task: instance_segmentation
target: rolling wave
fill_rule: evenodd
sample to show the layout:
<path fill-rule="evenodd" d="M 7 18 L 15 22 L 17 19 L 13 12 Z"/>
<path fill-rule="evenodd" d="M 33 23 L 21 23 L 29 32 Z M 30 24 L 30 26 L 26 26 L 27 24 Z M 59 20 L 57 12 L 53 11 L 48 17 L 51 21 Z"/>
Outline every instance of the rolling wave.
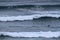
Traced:
<path fill-rule="evenodd" d="M 60 32 L 59 31 L 55 32 L 50 31 L 46 32 L 41 31 L 39 32 L 0 32 L 0 37 L 30 37 L 28 38 L 33 37 L 40 37 L 51 38 L 56 37 L 54 38 L 60 37 Z"/>
<path fill-rule="evenodd" d="M 0 6 L 0 9 L 4 9 L 15 8 L 31 8 L 36 6 L 34 5 L 18 5 L 14 6 L 15 5 L 11 6 Z"/>
<path fill-rule="evenodd" d="M 60 5 L 13 5 L 11 6 L 0 6 L 0 9 L 4 9 L 13 8 L 37 8 L 44 7 L 42 8 L 53 7 L 60 7 Z"/>
<path fill-rule="evenodd" d="M 42 17 L 48 17 L 55 18 L 59 18 L 60 16 L 60 15 L 56 15 L 48 14 L 36 14 L 32 15 L 28 15 L 22 16 L 23 15 L 15 16 L 0 16 L 0 21 L 13 21 L 17 20 L 21 21 L 28 20 L 38 19 Z"/>

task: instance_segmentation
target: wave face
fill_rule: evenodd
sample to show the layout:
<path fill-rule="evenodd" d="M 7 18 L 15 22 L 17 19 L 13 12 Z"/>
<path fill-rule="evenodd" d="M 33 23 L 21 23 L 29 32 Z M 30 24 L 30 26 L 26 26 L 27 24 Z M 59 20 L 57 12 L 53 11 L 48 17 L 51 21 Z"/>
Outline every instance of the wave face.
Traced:
<path fill-rule="evenodd" d="M 0 6 L 0 9 L 9 9 L 20 8 L 31 8 L 36 6 L 34 5 L 18 5 L 14 6 L 15 5 L 11 6 Z"/>
<path fill-rule="evenodd" d="M 12 9 L 16 8 L 14 9 L 19 8 L 30 8 L 28 9 L 33 8 L 42 8 L 40 7 L 45 8 L 53 8 L 51 7 L 56 8 L 56 7 L 59 8 L 60 6 L 60 5 L 37 5 L 31 4 L 33 5 L 14 5 L 10 6 L 12 5 L 8 6 L 3 6 L 5 5 L 1 6 L 0 5 L 0 9 Z"/>
<path fill-rule="evenodd" d="M 18 16 L 5 16 L 1 17 L 3 16 L 0 17 L 0 21 L 16 21 L 16 20 L 20 21 L 29 20 L 38 19 L 42 17 L 47 17 L 58 18 L 60 17 L 60 15 L 55 15 L 49 14 L 45 15 L 47 14 L 43 15 L 35 14 L 34 15 L 30 15 L 20 16 L 22 15 Z"/>
<path fill-rule="evenodd" d="M 48 31 L 49 32 L 44 32 L 40 31 L 42 32 L 0 32 L 0 37 L 8 36 L 11 37 L 43 37 L 47 38 L 58 37 L 60 36 L 60 32 L 56 31 L 58 32 L 54 32 Z"/>

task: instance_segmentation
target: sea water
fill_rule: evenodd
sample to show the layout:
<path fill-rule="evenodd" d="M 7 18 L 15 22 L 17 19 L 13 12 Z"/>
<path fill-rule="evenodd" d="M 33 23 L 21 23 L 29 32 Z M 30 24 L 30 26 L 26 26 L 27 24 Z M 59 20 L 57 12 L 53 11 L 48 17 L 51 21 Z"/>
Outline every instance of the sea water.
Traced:
<path fill-rule="evenodd" d="M 32 5 L 30 4 L 31 2 L 31 1 L 29 2 L 28 3 L 29 5 L 19 5 L 15 3 L 17 2 L 11 2 L 15 4 L 13 5 L 11 5 L 13 6 L 6 4 L 10 2 L 3 2 L 4 5 L 4 3 L 7 5 L 4 6 L 3 4 L 2 7 L 0 5 L 0 40 L 60 40 L 60 5 L 55 5 L 56 2 L 54 2 L 54 5 L 50 5 L 51 4 L 53 3 L 46 2 L 49 4 L 49 5 L 44 4 L 46 5 L 38 5 L 37 3 L 43 3 L 41 2 L 36 1 L 34 2 L 32 1 L 32 3 L 33 4 L 34 4 L 35 5 Z M 22 2 L 24 3 L 28 4 L 26 2 Z M 36 6 L 35 4 L 33 3 L 36 3 Z M 19 4 L 21 4 L 20 2 Z"/>

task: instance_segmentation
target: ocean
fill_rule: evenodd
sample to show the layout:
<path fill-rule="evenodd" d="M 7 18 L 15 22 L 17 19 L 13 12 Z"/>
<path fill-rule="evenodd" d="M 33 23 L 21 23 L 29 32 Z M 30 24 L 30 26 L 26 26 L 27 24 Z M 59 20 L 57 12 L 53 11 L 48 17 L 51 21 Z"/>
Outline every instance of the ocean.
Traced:
<path fill-rule="evenodd" d="M 0 40 L 60 40 L 60 5 L 59 0 L 58 1 L 54 0 L 56 1 L 47 1 L 49 0 L 45 1 L 33 1 L 35 0 L 32 1 L 28 0 L 30 1 L 26 0 L 27 1 L 22 0 L 18 1 L 17 0 L 13 1 L 15 0 L 11 1 L 6 1 L 8 0 L 4 1 L 1 1 L 0 4 Z"/>

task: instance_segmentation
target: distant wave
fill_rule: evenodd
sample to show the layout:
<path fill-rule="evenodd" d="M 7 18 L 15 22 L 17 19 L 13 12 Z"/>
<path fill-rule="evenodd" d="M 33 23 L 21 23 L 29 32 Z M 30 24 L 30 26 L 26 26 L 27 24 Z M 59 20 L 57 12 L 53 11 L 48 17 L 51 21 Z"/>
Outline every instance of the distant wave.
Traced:
<path fill-rule="evenodd" d="M 4 9 L 13 8 L 37 8 L 44 7 L 42 8 L 47 7 L 60 7 L 60 5 L 13 5 L 11 6 L 0 6 L 0 9 Z"/>
<path fill-rule="evenodd" d="M 4 9 L 15 8 L 28 8 L 35 7 L 35 5 L 18 5 L 14 6 L 15 5 L 11 6 L 0 6 L 0 9 Z"/>
<path fill-rule="evenodd" d="M 60 15 L 56 15 L 48 14 L 39 14 L 41 15 L 37 14 L 33 14 L 35 15 L 29 15 L 21 16 L 23 15 L 15 16 L 0 16 L 0 21 L 13 21 L 17 20 L 20 21 L 29 20 L 38 19 L 44 17 L 48 17 L 55 18 L 59 18 L 60 16 Z"/>
<path fill-rule="evenodd" d="M 0 32 L 0 37 L 40 37 L 51 38 L 56 37 L 54 38 L 60 37 L 60 32 L 59 31 L 55 32 L 49 31 L 45 32 L 41 31 L 39 32 Z"/>

